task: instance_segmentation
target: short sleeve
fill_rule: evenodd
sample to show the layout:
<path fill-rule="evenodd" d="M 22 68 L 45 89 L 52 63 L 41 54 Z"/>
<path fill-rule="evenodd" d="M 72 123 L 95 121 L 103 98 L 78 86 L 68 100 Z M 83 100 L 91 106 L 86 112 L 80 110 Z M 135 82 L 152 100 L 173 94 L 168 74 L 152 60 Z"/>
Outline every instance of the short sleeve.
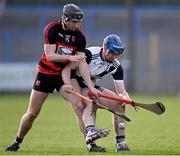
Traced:
<path fill-rule="evenodd" d="M 47 25 L 44 30 L 44 43 L 47 44 L 55 44 L 56 42 L 56 23 L 51 23 Z"/>
<path fill-rule="evenodd" d="M 114 80 L 123 80 L 123 69 L 121 65 L 119 65 L 115 73 L 113 74 L 112 75 Z"/>
<path fill-rule="evenodd" d="M 86 57 L 86 61 L 88 65 L 91 61 L 92 59 L 92 53 L 89 51 L 91 50 L 85 49 L 85 52 L 84 50 Z"/>
<path fill-rule="evenodd" d="M 77 51 L 85 51 L 86 44 L 86 40 L 85 36 L 81 33 L 80 32 L 78 37 L 77 44 Z"/>

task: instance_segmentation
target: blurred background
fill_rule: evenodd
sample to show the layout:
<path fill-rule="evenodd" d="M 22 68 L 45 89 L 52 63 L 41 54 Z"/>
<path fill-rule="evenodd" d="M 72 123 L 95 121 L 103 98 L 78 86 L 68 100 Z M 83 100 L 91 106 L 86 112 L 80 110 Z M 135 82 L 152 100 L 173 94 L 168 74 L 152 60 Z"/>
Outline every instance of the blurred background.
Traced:
<path fill-rule="evenodd" d="M 180 95 L 180 0 L 98 0 L 94 1 L 90 0 L 85 1 L 81 0 L 67 1 L 69 0 L 0 0 L 0 92 L 26 92 L 31 89 L 35 76 L 37 63 L 43 52 L 43 28 L 51 21 L 59 20 L 61 16 L 63 5 L 67 3 L 73 3 L 78 5 L 84 10 L 86 19 L 82 24 L 82 28 L 87 38 L 87 46 L 102 45 L 103 38 L 109 34 L 116 34 L 121 37 L 126 47 L 126 52 L 120 60 L 124 68 L 126 88 L 130 92 L 135 92 L 139 94 L 159 94 Z M 109 88 L 114 89 L 113 84 L 109 82 L 110 76 L 101 82 L 99 82 Z"/>

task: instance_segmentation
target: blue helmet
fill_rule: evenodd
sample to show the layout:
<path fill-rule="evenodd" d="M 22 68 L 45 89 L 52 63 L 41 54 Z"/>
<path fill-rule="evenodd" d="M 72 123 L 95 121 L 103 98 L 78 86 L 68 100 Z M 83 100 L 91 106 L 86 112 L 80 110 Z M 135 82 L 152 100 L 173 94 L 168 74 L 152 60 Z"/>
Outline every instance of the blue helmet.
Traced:
<path fill-rule="evenodd" d="M 121 40 L 119 36 L 112 34 L 110 35 L 108 35 L 108 36 L 104 38 L 103 45 L 103 46 L 108 47 L 106 48 L 110 50 L 110 52 L 118 54 L 122 54 L 124 51 L 124 45 Z"/>

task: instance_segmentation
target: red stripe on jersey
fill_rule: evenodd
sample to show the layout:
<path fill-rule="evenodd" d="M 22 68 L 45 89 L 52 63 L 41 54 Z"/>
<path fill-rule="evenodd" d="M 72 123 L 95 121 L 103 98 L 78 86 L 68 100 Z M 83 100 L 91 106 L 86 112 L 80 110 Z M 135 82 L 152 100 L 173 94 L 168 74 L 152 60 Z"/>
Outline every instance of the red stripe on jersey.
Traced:
<path fill-rule="evenodd" d="M 61 68 L 57 66 L 53 63 L 48 61 L 45 55 L 42 55 L 41 60 L 41 61 L 52 69 L 52 70 L 59 71 L 61 70 Z"/>
<path fill-rule="evenodd" d="M 38 70 L 37 68 L 38 72 L 45 74 L 54 75 L 60 75 L 61 71 L 59 71 L 55 72 L 44 68 L 39 65 L 38 66 Z"/>
<path fill-rule="evenodd" d="M 44 42 L 47 44 L 49 44 L 48 35 L 49 29 L 55 25 L 59 25 L 61 23 L 57 22 L 53 22 L 49 23 L 45 28 L 44 31 Z"/>
<path fill-rule="evenodd" d="M 73 50 L 72 53 L 75 54 L 76 52 L 77 47 L 76 46 L 72 46 L 65 44 L 64 44 L 60 42 L 56 42 L 56 47 L 61 46 L 66 47 Z"/>

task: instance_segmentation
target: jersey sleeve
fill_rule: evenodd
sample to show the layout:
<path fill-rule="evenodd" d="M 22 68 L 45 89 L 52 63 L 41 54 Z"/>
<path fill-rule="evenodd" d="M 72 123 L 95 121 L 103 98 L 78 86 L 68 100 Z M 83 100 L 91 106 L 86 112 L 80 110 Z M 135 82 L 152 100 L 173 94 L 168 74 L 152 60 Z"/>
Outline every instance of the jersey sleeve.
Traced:
<path fill-rule="evenodd" d="M 85 36 L 81 33 L 80 32 L 78 37 L 77 44 L 77 51 L 84 52 L 85 50 L 86 44 L 86 40 Z"/>
<path fill-rule="evenodd" d="M 112 75 L 114 80 L 123 80 L 123 69 L 121 65 L 119 65 L 115 73 L 113 74 Z"/>
<path fill-rule="evenodd" d="M 55 29 L 56 31 L 56 25 L 53 23 L 51 23 L 47 25 L 44 30 L 44 43 L 47 44 L 56 44 L 56 34 Z"/>
<path fill-rule="evenodd" d="M 86 61 L 88 65 L 91 61 L 92 59 L 92 52 L 91 54 L 90 50 L 86 49 L 84 50 L 86 57 Z"/>

